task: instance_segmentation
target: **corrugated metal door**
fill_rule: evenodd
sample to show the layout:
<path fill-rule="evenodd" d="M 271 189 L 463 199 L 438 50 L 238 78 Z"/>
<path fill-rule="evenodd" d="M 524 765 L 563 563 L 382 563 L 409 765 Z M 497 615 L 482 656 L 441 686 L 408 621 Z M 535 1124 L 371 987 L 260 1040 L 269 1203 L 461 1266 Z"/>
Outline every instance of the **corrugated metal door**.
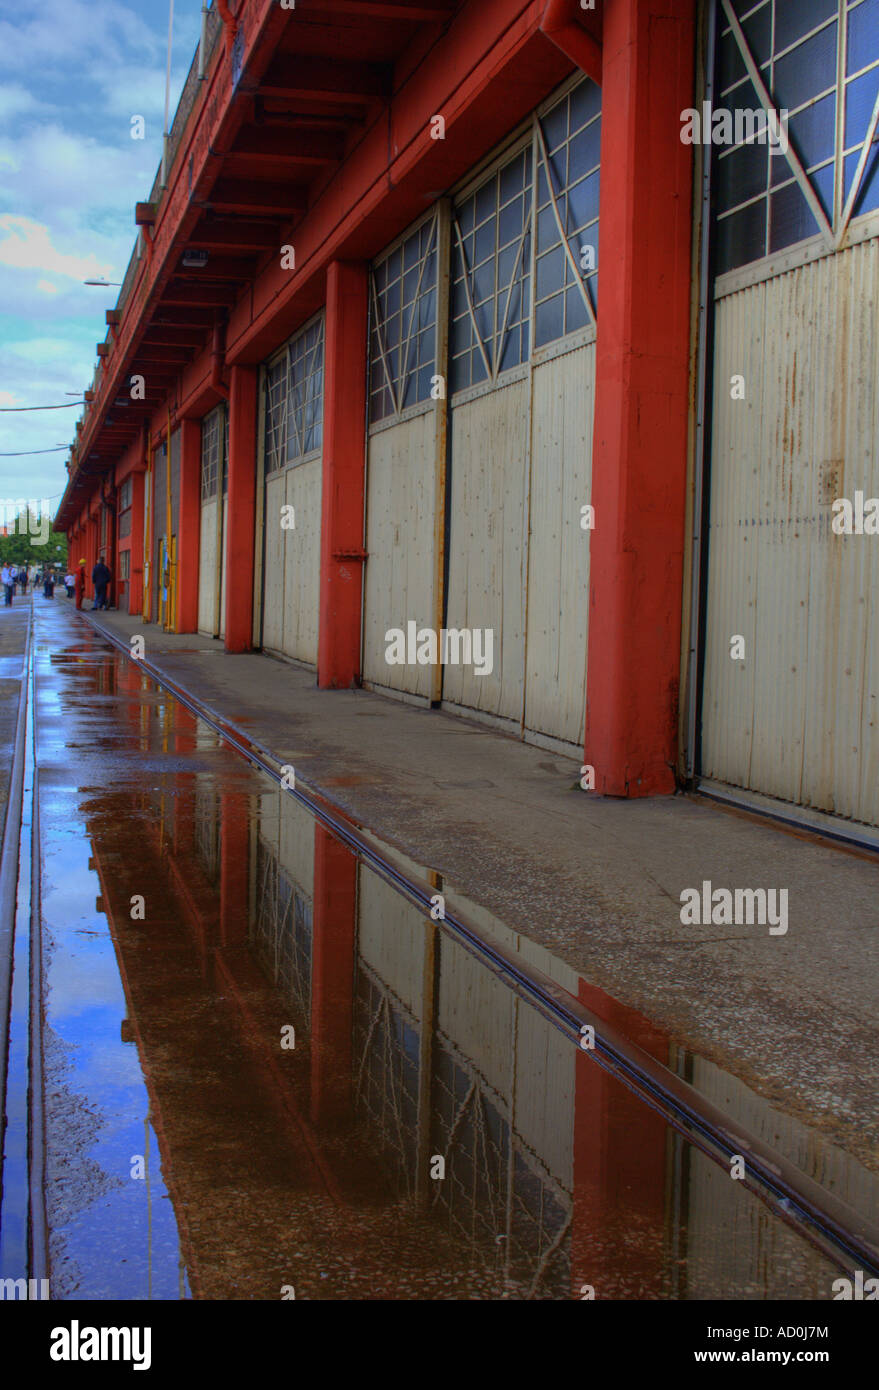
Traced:
<path fill-rule="evenodd" d="M 322 312 L 295 335 L 268 364 L 264 373 L 264 528 L 262 648 L 313 665 L 317 665 L 322 477 L 322 445 L 324 321 Z"/>
<path fill-rule="evenodd" d="M 752 141 L 716 150 L 713 162 L 715 254 L 713 396 L 701 746 L 702 777 L 870 824 L 879 825 L 879 535 L 835 532 L 843 502 L 879 496 L 878 302 L 879 294 L 879 148 L 871 142 L 879 112 L 879 43 L 866 4 L 806 6 L 768 0 L 763 23 L 749 20 L 747 37 L 737 18 L 749 7 L 722 0 L 719 13 L 718 104 L 734 108 L 768 102 L 789 110 L 789 156 Z"/>

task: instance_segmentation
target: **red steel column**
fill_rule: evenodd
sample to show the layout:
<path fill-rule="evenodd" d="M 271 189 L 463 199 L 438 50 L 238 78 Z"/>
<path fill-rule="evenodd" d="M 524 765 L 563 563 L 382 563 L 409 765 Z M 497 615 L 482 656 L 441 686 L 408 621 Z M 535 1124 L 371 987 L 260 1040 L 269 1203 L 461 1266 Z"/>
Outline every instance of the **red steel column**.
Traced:
<path fill-rule="evenodd" d="M 357 862 L 354 856 L 321 825 L 315 824 L 311 1015 L 311 1119 L 316 1125 L 343 1118 L 349 1107 L 352 1077 L 354 964 L 355 960 Z"/>
<path fill-rule="evenodd" d="M 181 425 L 180 496 L 177 551 L 178 581 L 177 604 L 177 631 L 183 633 L 196 632 L 198 624 L 199 551 L 200 543 L 200 503 L 201 431 L 200 420 L 183 419 Z"/>
<path fill-rule="evenodd" d="M 347 688 L 357 683 L 360 675 L 360 655 L 366 431 L 368 267 L 364 264 L 333 261 L 327 269 L 325 375 L 318 664 L 318 686 Z"/>
<path fill-rule="evenodd" d="M 229 447 L 225 570 L 226 620 L 225 649 L 230 652 L 242 652 L 252 649 L 253 611 L 255 502 L 258 371 L 253 367 L 236 365 L 231 368 L 229 407 Z"/>
<path fill-rule="evenodd" d="M 227 947 L 243 945 L 247 937 L 249 898 L 249 808 L 247 800 L 240 792 L 223 792 L 220 797 L 220 944 Z"/>
<path fill-rule="evenodd" d="M 595 791 L 609 795 L 640 796 L 674 791 L 681 626 L 688 406 L 689 313 L 691 281 L 691 148 L 680 141 L 680 112 L 693 103 L 695 61 L 693 0 L 606 0 L 603 39 L 599 288 L 592 479 L 595 526 L 591 538 L 585 762 L 595 767 Z"/>

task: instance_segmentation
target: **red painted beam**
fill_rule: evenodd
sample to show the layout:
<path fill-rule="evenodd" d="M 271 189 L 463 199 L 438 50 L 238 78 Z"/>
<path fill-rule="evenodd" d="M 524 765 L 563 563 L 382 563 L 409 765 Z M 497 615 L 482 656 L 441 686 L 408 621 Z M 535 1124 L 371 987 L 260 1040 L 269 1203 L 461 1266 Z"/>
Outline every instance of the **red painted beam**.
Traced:
<path fill-rule="evenodd" d="M 231 372 L 229 406 L 229 443 L 226 550 L 225 563 L 226 624 L 225 647 L 228 652 L 242 652 L 252 649 L 253 609 L 256 452 L 258 373 L 255 368 L 233 367 Z"/>
<path fill-rule="evenodd" d="M 676 749 L 688 414 L 692 172 L 690 148 L 681 142 L 679 112 L 694 103 L 694 0 L 609 0 L 604 15 L 601 154 L 600 287 L 598 308 L 592 484 L 595 528 L 591 535 L 585 762 L 595 767 L 595 790 L 608 795 L 635 796 L 673 792 Z"/>
<path fill-rule="evenodd" d="M 325 346 L 322 505 L 319 616 L 318 686 L 349 688 L 359 682 L 362 578 L 363 517 L 365 477 L 365 437 L 367 368 L 368 266 L 334 261 L 327 272 Z"/>

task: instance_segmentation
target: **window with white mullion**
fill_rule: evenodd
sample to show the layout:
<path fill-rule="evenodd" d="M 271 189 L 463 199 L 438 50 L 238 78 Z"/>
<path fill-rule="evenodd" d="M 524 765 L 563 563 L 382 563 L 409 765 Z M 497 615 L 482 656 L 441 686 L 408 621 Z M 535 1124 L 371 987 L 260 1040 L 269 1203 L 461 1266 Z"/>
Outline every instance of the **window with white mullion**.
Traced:
<path fill-rule="evenodd" d="M 601 124 L 599 88 L 590 82 L 580 84 L 535 123 L 537 157 L 535 325 L 535 348 L 595 323 L 597 302 L 597 270 Z"/>
<path fill-rule="evenodd" d="M 321 448 L 322 436 L 324 323 L 322 315 L 292 337 L 275 360 L 268 365 L 265 376 L 265 468 L 267 475 L 303 461 Z"/>
<path fill-rule="evenodd" d="M 879 208 L 879 40 L 879 0 L 765 0 L 756 7 L 742 0 L 719 0 L 721 28 L 717 54 L 719 106 L 732 111 L 761 108 L 756 72 L 774 109 L 786 112 L 790 153 L 772 152 L 767 144 L 744 140 L 735 147 L 715 149 L 714 204 L 717 255 L 715 272 L 720 275 L 822 232 L 831 247 L 839 245 L 852 217 Z"/>
<path fill-rule="evenodd" d="M 432 383 L 436 373 L 439 210 L 438 204 L 431 214 L 375 261 L 370 272 L 369 383 L 369 420 L 371 424 L 400 415 L 404 411 L 431 399 Z"/>
<path fill-rule="evenodd" d="M 203 502 L 213 499 L 217 494 L 222 440 L 221 433 L 221 418 L 224 413 L 224 408 L 220 406 L 203 418 L 201 429 L 201 498 Z"/>

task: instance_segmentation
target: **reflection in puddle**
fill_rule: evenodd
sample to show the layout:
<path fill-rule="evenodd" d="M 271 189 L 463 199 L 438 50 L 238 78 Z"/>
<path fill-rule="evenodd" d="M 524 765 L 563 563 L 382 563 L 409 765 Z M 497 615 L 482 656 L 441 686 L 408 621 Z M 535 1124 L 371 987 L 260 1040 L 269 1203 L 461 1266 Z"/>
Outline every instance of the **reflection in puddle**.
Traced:
<path fill-rule="evenodd" d="M 49 1058 L 50 1219 L 56 1296 L 255 1298 L 581 1298 L 591 1287 L 599 1298 L 829 1298 L 837 1268 L 585 1053 L 438 923 L 428 919 L 340 843 L 292 796 L 226 750 L 212 731 L 96 639 L 40 661 L 40 755 L 48 932 L 47 1019 L 58 1040 Z M 433 876 L 446 900 L 776 1147 L 859 1211 L 873 1210 L 878 1182 L 860 1166 L 629 1010 Z M 131 1154 L 150 1150 L 149 1254 L 145 1245 L 146 1193 L 129 1172 Z M 65 1150 L 65 1115 L 76 1114 L 77 1144 Z M 400 868 L 425 876 L 397 854 Z"/>

